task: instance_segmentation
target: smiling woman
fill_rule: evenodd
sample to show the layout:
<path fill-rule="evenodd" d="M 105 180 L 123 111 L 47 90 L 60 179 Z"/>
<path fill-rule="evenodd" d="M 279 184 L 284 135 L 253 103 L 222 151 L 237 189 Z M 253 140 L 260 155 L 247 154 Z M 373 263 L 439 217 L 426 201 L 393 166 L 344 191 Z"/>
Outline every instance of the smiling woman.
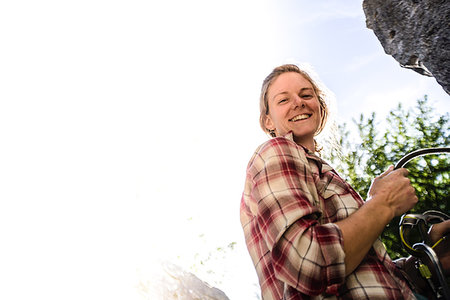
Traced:
<path fill-rule="evenodd" d="M 365 202 L 328 164 L 315 153 L 318 149 L 315 137 L 323 128 L 327 120 L 328 113 L 324 95 L 309 75 L 294 65 L 284 65 L 274 69 L 263 83 L 260 101 L 260 123 L 264 131 L 269 132 L 273 138 L 257 147 L 248 165 L 244 190 L 241 202 L 240 216 L 247 246 L 259 279 L 263 299 L 321 299 L 325 298 L 340 299 L 415 299 L 407 282 L 390 258 L 378 237 L 392 218 L 412 208 L 418 200 L 408 178 L 406 170 L 390 168 L 374 180 L 369 191 L 369 201 Z"/>
<path fill-rule="evenodd" d="M 321 120 L 322 113 L 317 95 L 315 93 L 311 83 L 298 73 L 291 72 L 282 74 L 273 82 L 272 87 L 268 95 L 268 114 L 266 114 L 265 123 L 267 129 L 277 135 L 284 135 L 291 131 L 294 133 L 294 141 L 305 146 L 311 150 L 315 150 L 314 141 L 314 137 L 318 130 Z"/>
<path fill-rule="evenodd" d="M 311 77 L 308 73 L 302 70 L 296 65 L 289 64 L 278 67 L 267 77 L 263 84 L 260 101 L 260 124 L 263 130 L 270 133 L 272 137 L 285 135 L 291 130 L 294 134 L 294 138 L 297 143 L 301 144 L 311 150 L 318 150 L 314 137 L 322 131 L 326 123 L 329 112 L 328 107 L 325 101 L 326 94 Z"/>

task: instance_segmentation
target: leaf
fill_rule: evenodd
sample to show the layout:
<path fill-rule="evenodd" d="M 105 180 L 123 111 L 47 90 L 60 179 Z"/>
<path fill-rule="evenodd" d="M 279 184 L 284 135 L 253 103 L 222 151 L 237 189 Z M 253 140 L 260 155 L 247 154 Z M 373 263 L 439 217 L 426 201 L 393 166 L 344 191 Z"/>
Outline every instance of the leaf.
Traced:
<path fill-rule="evenodd" d="M 372 179 L 382 173 L 389 165 L 395 164 L 402 157 L 408 153 L 418 149 L 432 147 L 448 147 L 450 140 L 450 118 L 448 113 L 439 116 L 429 104 L 426 94 L 423 99 L 418 99 L 415 109 L 406 109 L 400 104 L 389 113 L 382 127 L 376 118 L 376 113 L 371 113 L 368 118 L 362 114 L 358 120 L 353 120 L 357 132 L 350 131 L 345 123 L 338 126 L 341 135 L 340 144 L 342 148 L 342 157 L 338 157 L 332 153 L 329 159 L 339 173 L 362 195 L 367 195 Z M 450 159 L 449 155 L 436 155 L 413 160 L 406 167 L 409 171 L 409 177 L 419 199 L 418 205 L 411 212 L 423 212 L 432 208 L 446 212 L 450 211 L 450 197 L 446 187 L 450 184 L 449 165 Z M 399 217 L 392 220 L 382 234 L 382 240 L 385 244 L 392 258 L 409 255 L 402 247 L 398 232 Z M 350 141 L 350 137 L 357 133 L 360 141 L 356 142 Z"/>

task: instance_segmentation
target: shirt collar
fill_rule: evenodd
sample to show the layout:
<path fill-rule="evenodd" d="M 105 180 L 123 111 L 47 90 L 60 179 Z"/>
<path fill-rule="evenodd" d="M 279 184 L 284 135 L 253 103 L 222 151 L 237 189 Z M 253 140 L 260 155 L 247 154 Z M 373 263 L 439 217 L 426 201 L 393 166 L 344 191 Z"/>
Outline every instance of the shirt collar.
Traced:
<path fill-rule="evenodd" d="M 328 171 L 332 171 L 333 169 L 332 167 L 328 165 L 328 163 L 318 156 L 312 151 L 302 145 L 298 144 L 297 143 L 298 146 L 303 148 L 305 150 L 306 156 L 309 159 L 314 160 L 317 164 L 321 173 L 327 172 Z M 283 136 L 285 138 L 295 143 L 293 133 L 294 132 L 290 131 L 288 133 Z"/>

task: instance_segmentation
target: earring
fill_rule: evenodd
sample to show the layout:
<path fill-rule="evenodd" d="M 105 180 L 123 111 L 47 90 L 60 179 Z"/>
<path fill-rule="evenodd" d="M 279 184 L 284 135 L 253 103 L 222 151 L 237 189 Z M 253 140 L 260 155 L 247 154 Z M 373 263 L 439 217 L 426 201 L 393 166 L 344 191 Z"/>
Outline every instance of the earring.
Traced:
<path fill-rule="evenodd" d="M 276 134 L 274 130 L 270 129 L 268 129 L 268 131 L 271 136 L 272 137 L 276 137 Z"/>

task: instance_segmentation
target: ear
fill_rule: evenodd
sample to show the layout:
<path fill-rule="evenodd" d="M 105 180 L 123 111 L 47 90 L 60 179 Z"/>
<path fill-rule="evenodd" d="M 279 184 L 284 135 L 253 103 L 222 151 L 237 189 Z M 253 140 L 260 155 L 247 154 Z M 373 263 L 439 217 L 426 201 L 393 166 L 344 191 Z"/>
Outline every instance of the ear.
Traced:
<path fill-rule="evenodd" d="M 265 121 L 264 121 L 266 129 L 271 130 L 275 130 L 275 127 L 273 121 L 272 121 L 270 116 L 268 113 L 265 117 Z"/>

